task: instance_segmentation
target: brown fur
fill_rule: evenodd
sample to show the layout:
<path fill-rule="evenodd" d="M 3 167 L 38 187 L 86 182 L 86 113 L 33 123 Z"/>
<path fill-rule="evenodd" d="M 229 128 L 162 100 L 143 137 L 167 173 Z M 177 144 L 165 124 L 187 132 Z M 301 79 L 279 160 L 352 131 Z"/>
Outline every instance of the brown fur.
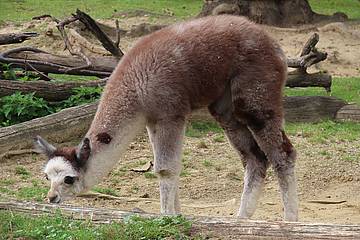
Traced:
<path fill-rule="evenodd" d="M 185 119 L 194 109 L 208 107 L 211 113 L 224 129 L 231 143 L 239 153 L 243 154 L 243 161 L 246 168 L 242 206 L 239 211 L 239 217 L 249 217 L 254 213 L 256 201 L 264 184 L 266 171 L 271 162 L 278 176 L 284 203 L 285 219 L 293 221 L 297 219 L 297 199 L 294 170 L 295 151 L 283 130 L 283 113 L 282 90 L 285 83 L 287 73 L 286 58 L 278 45 L 258 26 L 241 17 L 221 15 L 212 17 L 201 18 L 167 27 L 143 38 L 123 57 L 106 84 L 97 112 L 85 139 L 90 142 L 88 149 L 83 149 L 84 143 L 80 149 L 80 154 L 85 160 L 91 156 L 88 179 L 92 178 L 94 174 L 98 176 L 106 174 L 119 158 L 120 154 L 136 132 L 147 126 L 155 156 L 155 172 L 159 173 L 160 187 L 161 211 L 166 214 L 179 212 L 178 187 L 181 158 L 181 144 L 185 126 Z"/>
<path fill-rule="evenodd" d="M 76 148 L 74 147 L 64 147 L 62 148 L 57 148 L 53 154 L 54 155 L 49 158 L 58 157 L 64 157 L 64 159 L 68 161 L 73 167 L 77 169 L 79 167 L 77 161 L 76 152 Z"/>

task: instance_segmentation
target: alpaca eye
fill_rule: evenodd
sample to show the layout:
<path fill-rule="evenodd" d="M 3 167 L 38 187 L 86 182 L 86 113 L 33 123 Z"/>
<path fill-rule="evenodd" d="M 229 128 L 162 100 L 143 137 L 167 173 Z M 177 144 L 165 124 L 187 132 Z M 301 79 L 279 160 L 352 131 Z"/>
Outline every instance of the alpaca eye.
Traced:
<path fill-rule="evenodd" d="M 49 180 L 48 175 L 45 175 L 45 179 L 48 180 Z"/>
<path fill-rule="evenodd" d="M 73 184 L 75 180 L 75 177 L 67 176 L 64 178 L 64 183 L 69 184 Z"/>

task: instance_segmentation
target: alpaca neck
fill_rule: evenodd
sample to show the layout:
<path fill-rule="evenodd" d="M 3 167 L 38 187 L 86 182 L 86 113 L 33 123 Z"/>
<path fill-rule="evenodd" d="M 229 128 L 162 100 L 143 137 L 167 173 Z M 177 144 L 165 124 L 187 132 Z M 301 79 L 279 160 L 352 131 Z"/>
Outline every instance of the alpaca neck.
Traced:
<path fill-rule="evenodd" d="M 89 190 L 93 186 L 97 184 L 102 181 L 104 177 L 106 177 L 118 162 L 126 150 L 131 141 L 133 140 L 140 131 L 144 129 L 145 123 L 145 118 L 139 115 L 125 121 L 119 126 L 117 126 L 117 130 L 112 139 L 110 144 L 104 144 L 98 147 L 93 150 L 89 159 L 88 160 L 84 174 L 84 186 L 85 190 Z M 94 133 L 93 135 L 91 131 L 94 129 L 90 129 L 87 135 L 90 137 L 90 141 L 95 140 Z"/>

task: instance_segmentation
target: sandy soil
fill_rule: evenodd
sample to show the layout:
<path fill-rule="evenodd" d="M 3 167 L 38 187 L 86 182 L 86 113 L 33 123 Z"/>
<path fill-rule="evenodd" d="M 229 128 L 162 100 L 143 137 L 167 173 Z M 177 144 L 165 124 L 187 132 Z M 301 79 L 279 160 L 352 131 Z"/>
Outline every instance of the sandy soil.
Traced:
<path fill-rule="evenodd" d="M 290 138 L 298 150 L 297 171 L 300 199 L 300 220 L 307 222 L 344 223 L 360 223 L 360 162 L 356 160 L 349 160 L 347 156 L 360 156 L 360 140 L 350 142 L 346 141 L 327 141 L 323 143 L 313 143 L 305 136 L 300 133 Z M 222 142 L 217 141 L 219 133 L 210 133 L 204 138 L 194 138 L 186 137 L 183 156 L 184 168 L 181 178 L 180 193 L 182 204 L 183 214 L 194 215 L 232 216 L 237 212 L 242 188 L 243 168 L 239 157 L 226 141 Z M 264 27 L 274 38 L 278 39 L 289 57 L 298 55 L 304 43 L 314 30 L 320 34 L 319 49 L 328 52 L 329 56 L 328 60 L 313 67 L 312 71 L 326 70 L 335 76 L 360 76 L 360 24 L 352 21 L 347 23 L 333 23 L 323 26 L 305 26 L 299 30 Z M 99 187 L 112 189 L 120 197 L 135 197 L 141 199 L 136 202 L 129 202 L 122 200 L 107 200 L 78 198 L 67 203 L 85 206 L 110 207 L 126 210 L 140 209 L 147 212 L 159 213 L 159 201 L 158 184 L 156 178 L 146 178 L 144 174 L 131 172 L 131 168 L 138 167 L 153 159 L 147 138 L 144 134 L 132 143 L 124 157 L 108 177 Z M 48 184 L 43 177 L 42 170 L 45 160 L 41 157 L 33 155 L 12 158 L 1 164 L 0 173 L 0 180 L 12 179 L 16 182 L 10 186 L 4 186 L 15 191 L 24 186 L 32 186 L 31 180 L 39 180 L 42 188 Z M 20 25 L 9 24 L 0 28 L 0 33 L 19 31 L 40 31 L 40 36 L 20 45 L 32 45 L 56 53 L 62 53 L 63 44 L 54 24 L 47 21 L 33 21 Z M 265 192 L 259 203 L 254 219 L 263 219 L 280 220 L 282 215 L 282 208 L 276 179 L 271 169 L 266 180 Z M 133 25 L 149 21 L 148 17 L 121 19 L 120 24 L 125 30 Z M 30 178 L 24 178 L 14 173 L 17 165 L 22 165 L 32 173 Z M 135 39 L 123 38 L 120 45 L 125 51 L 130 48 Z M 310 201 L 346 202 L 336 204 L 327 204 L 315 203 Z M 49 37 L 45 34 L 50 28 L 53 32 L 53 36 Z M 3 193 L 1 198 L 8 198 Z"/>

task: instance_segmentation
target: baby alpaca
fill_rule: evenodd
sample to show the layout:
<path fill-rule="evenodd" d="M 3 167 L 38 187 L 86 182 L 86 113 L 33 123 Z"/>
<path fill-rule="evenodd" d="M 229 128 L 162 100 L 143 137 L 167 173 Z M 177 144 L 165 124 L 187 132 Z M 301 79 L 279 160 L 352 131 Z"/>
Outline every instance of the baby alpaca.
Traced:
<path fill-rule="evenodd" d="M 225 132 L 229 141 L 241 156 L 245 170 L 244 185 L 238 217 L 247 218 L 252 216 L 263 187 L 267 169 L 271 164 L 278 177 L 284 208 L 284 220 L 296 221 L 298 217 L 298 203 L 294 170 L 295 162 L 295 151 L 283 129 L 283 114 L 282 91 L 286 78 L 287 71 L 286 58 L 277 43 L 273 40 L 258 26 L 241 17 L 221 15 L 201 18 L 169 26 L 142 38 L 136 44 L 121 60 L 108 81 L 103 93 L 95 116 L 90 128 L 81 143 L 77 147 L 57 149 L 40 137 L 35 138 L 39 149 L 48 156 L 49 160 L 44 171 L 52 184 L 48 196 L 50 202 L 58 203 L 92 187 L 111 171 L 135 136 L 146 126 L 154 153 L 154 170 L 160 181 L 161 214 L 175 214 L 180 212 L 178 185 L 181 166 L 181 154 L 186 120 L 192 111 L 206 106 Z"/>

